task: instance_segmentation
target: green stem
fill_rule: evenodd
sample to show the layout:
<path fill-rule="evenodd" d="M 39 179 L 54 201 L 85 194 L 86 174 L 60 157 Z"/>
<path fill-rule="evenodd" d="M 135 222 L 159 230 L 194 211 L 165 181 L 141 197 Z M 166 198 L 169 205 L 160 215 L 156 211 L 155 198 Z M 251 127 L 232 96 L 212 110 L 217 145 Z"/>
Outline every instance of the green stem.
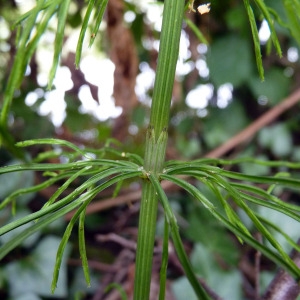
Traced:
<path fill-rule="evenodd" d="M 160 44 L 156 77 L 154 87 L 152 105 L 151 109 L 150 124 L 154 127 L 157 138 L 161 130 L 168 127 L 170 107 L 175 74 L 176 65 L 178 57 L 180 36 L 184 9 L 184 0 L 164 0 L 164 7 L 162 27 L 160 40 Z"/>
<path fill-rule="evenodd" d="M 163 246 L 162 255 L 162 260 L 160 272 L 160 283 L 159 300 L 163 300 L 165 299 L 166 283 L 167 274 L 168 260 L 169 255 L 168 251 L 169 249 L 168 245 L 169 239 L 169 225 L 167 217 L 165 215 L 164 226 Z"/>
<path fill-rule="evenodd" d="M 165 158 L 165 154 L 167 141 L 167 131 L 172 93 L 175 75 L 176 64 L 178 57 L 180 36 L 184 10 L 184 0 L 165 0 L 161 35 L 158 62 L 152 102 L 150 121 L 150 125 L 147 131 L 144 167 L 146 174 L 150 173 L 156 175 L 162 171 Z M 158 203 L 158 199 L 156 191 L 148 179 L 144 179 L 139 222 L 139 229 L 137 245 L 136 262 L 136 269 L 134 289 L 134 300 L 145 300 L 149 299 L 152 265 L 152 260 L 155 238 L 156 220 Z"/>
<path fill-rule="evenodd" d="M 145 300 L 149 299 L 150 288 L 152 267 L 152 260 L 155 237 L 157 211 L 158 203 L 158 199 L 156 191 L 150 181 L 147 178 L 143 183 L 143 185 L 139 223 L 138 237 L 136 259 L 136 268 L 134 288 L 134 300 L 145 299 Z M 145 153 L 145 168 L 147 174 L 152 173 L 156 175 L 163 167 L 165 150 L 167 141 L 167 132 L 164 130 L 156 141 L 154 129 L 149 128 L 147 133 L 146 142 L 148 146 Z"/>
<path fill-rule="evenodd" d="M 139 224 L 138 239 L 136 257 L 136 268 L 134 286 L 134 300 L 145 299 L 145 300 L 149 299 L 152 265 L 152 259 L 155 236 L 156 222 L 158 199 L 155 195 L 155 190 L 149 181 L 143 183 L 142 201 L 140 213 Z"/>

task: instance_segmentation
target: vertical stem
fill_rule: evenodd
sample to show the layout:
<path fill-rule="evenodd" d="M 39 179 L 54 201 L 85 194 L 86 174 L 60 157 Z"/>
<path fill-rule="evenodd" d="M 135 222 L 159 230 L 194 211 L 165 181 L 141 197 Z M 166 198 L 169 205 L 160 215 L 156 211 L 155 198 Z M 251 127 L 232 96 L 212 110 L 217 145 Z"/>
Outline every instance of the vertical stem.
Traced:
<path fill-rule="evenodd" d="M 154 189 L 150 182 L 147 181 L 143 183 L 142 201 L 140 213 L 139 224 L 138 239 L 136 257 L 136 268 L 134 286 L 134 300 L 145 299 L 145 300 L 149 299 L 150 288 L 152 267 L 152 261 L 153 251 L 155 236 L 157 208 L 158 200 L 155 194 Z"/>
<path fill-rule="evenodd" d="M 160 283 L 159 300 L 164 300 L 165 298 L 166 284 L 167 270 L 169 254 L 168 252 L 169 248 L 168 246 L 169 238 L 169 224 L 166 216 L 165 215 L 164 226 L 163 246 L 162 255 L 162 260 L 160 272 Z"/>
<path fill-rule="evenodd" d="M 143 183 L 141 206 L 139 221 L 138 237 L 136 259 L 136 268 L 134 288 L 134 300 L 146 299 L 145 300 L 149 299 L 150 288 L 152 267 L 152 260 L 154 243 L 155 239 L 156 221 L 158 203 L 158 199 L 156 191 L 149 180 L 147 178 Z M 153 127 L 147 130 L 146 142 L 148 146 L 145 153 L 145 165 L 144 167 L 147 172 L 156 174 L 162 170 L 167 140 L 167 133 L 164 129 L 157 140 L 156 140 Z"/>
<path fill-rule="evenodd" d="M 181 28 L 184 10 L 184 0 L 165 0 L 161 35 L 158 62 L 151 109 L 150 123 L 146 137 L 146 144 L 144 166 L 145 171 L 156 175 L 162 171 L 165 158 L 165 154 L 167 141 L 167 130 L 169 119 L 169 114 L 177 60 L 178 56 Z M 136 268 L 134 290 L 134 300 L 149 300 L 152 266 L 152 260 L 155 237 L 156 222 L 158 199 L 156 192 L 148 179 L 144 179 L 139 222 L 139 228 L 136 259 Z"/>
<path fill-rule="evenodd" d="M 168 127 L 170 107 L 176 67 L 178 57 L 180 36 L 184 10 L 184 0 L 164 0 L 164 7 L 162 27 L 160 39 L 160 44 L 157 69 L 154 87 L 152 105 L 151 109 L 150 124 L 154 128 L 157 138 L 163 129 Z"/>

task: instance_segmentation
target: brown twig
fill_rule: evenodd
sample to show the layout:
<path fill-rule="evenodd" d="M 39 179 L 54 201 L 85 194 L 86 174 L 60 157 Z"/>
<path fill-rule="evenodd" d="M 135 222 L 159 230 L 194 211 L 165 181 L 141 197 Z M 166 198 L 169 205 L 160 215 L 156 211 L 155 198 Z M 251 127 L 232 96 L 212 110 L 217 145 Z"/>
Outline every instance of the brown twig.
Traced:
<path fill-rule="evenodd" d="M 293 300 L 297 299 L 297 298 L 300 293 L 300 286 L 291 275 L 284 270 L 280 269 L 268 287 L 266 292 L 263 297 L 264 300 Z M 296 265 L 300 268 L 300 252 L 294 249 L 291 254 L 291 257 Z M 300 245 L 300 238 L 298 241 L 298 245 Z"/>
<path fill-rule="evenodd" d="M 108 234 L 100 234 L 96 236 L 96 240 L 102 242 L 108 242 L 106 241 L 114 242 L 121 245 L 124 248 L 130 249 L 131 250 L 136 251 L 136 242 L 129 240 L 121 236 L 114 233 L 110 233 Z M 160 246 L 158 247 L 154 247 L 154 249 L 153 253 L 161 253 L 161 248 Z"/>
<path fill-rule="evenodd" d="M 100 211 L 104 210 L 121 205 L 128 204 L 139 200 L 141 196 L 141 192 L 142 191 L 139 190 L 132 192 L 113 198 L 110 198 L 92 203 L 87 207 L 86 214 L 91 214 Z M 70 220 L 75 212 L 71 212 L 66 215 L 66 220 Z"/>
<path fill-rule="evenodd" d="M 136 242 L 129 240 L 125 239 L 125 238 L 118 235 L 114 233 L 110 233 L 108 234 L 100 234 L 96 236 L 96 240 L 102 242 L 111 241 L 120 244 L 123 248 L 127 248 L 131 250 L 136 251 Z"/>
<path fill-rule="evenodd" d="M 279 116 L 286 111 L 295 105 L 300 101 L 300 89 L 297 89 L 296 91 L 279 103 L 279 104 L 268 111 L 247 127 L 236 135 L 231 138 L 219 147 L 211 151 L 204 156 L 207 157 L 214 158 L 218 158 L 226 154 L 230 150 L 241 144 L 249 141 L 260 129 L 269 124 L 273 121 Z"/>

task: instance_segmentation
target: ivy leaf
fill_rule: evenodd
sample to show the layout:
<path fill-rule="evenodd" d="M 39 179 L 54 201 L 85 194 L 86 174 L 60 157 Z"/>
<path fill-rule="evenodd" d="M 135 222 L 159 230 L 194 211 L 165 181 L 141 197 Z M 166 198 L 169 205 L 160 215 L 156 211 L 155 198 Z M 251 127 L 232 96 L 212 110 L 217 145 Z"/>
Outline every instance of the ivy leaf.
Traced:
<path fill-rule="evenodd" d="M 209 66 L 211 80 L 218 86 L 229 82 L 235 87 L 239 86 L 243 83 L 247 81 L 252 74 L 253 70 L 252 50 L 252 46 L 247 40 L 240 37 L 232 35 L 229 35 L 222 38 L 216 40 L 211 46 L 211 50 L 207 58 L 208 68 Z"/>
<path fill-rule="evenodd" d="M 43 239 L 32 253 L 24 259 L 13 262 L 7 265 L 6 269 L 7 279 L 10 287 L 9 290 L 11 293 L 11 298 L 15 299 L 23 294 L 30 293 L 48 297 L 52 296 L 50 289 L 52 278 L 53 266 L 55 262 L 56 252 L 60 242 L 60 239 L 52 236 Z M 55 297 L 67 297 L 67 264 L 66 259 L 70 249 L 64 252 L 64 258 L 60 271 L 60 278 L 58 286 L 55 292 Z"/>
<path fill-rule="evenodd" d="M 254 94 L 258 99 L 261 97 L 265 97 L 268 102 L 272 105 L 279 103 L 288 93 L 290 83 L 290 79 L 285 75 L 283 71 L 277 68 L 272 68 L 265 73 L 265 81 L 263 82 L 258 78 L 254 76 L 250 78 L 249 83 L 251 89 Z"/>

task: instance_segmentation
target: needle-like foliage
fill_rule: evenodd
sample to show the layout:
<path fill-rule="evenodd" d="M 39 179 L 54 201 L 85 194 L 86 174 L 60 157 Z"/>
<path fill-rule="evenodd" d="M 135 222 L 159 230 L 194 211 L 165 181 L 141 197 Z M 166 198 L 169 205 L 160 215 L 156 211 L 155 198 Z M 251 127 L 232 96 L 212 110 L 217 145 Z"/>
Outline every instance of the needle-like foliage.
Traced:
<path fill-rule="evenodd" d="M 273 229 L 278 232 L 295 248 L 299 250 L 298 246 L 287 234 L 258 213 L 253 207 L 264 206 L 284 214 L 300 222 L 298 206 L 284 202 L 272 193 L 275 185 L 291 189 L 299 189 L 300 180 L 289 177 L 282 173 L 272 177 L 252 176 L 225 170 L 219 166 L 250 162 L 275 167 L 284 166 L 288 169 L 300 168 L 300 164 L 288 162 L 267 162 L 250 159 L 231 160 L 203 159 L 186 162 L 176 161 L 164 162 L 168 136 L 167 132 L 172 93 L 185 5 L 184 0 L 165 0 L 158 62 L 151 109 L 150 123 L 147 131 L 145 145 L 145 154 L 143 158 L 133 153 L 125 153 L 106 146 L 100 149 L 80 148 L 69 142 L 55 139 L 40 139 L 21 142 L 13 146 L 21 148 L 42 144 L 59 147 L 60 151 L 48 150 L 29 162 L 0 168 L 0 175 L 28 170 L 44 172 L 45 181 L 34 186 L 17 190 L 1 202 L 0 209 L 15 203 L 20 195 L 39 191 L 59 182 L 62 183 L 40 210 L 1 227 L 0 236 L 26 224 L 31 225 L 12 238 L 0 248 L 0 260 L 28 237 L 71 211 L 76 210 L 65 231 L 58 249 L 51 288 L 54 293 L 56 287 L 63 254 L 75 224 L 79 221 L 79 249 L 86 281 L 90 286 L 84 231 L 86 208 L 101 191 L 115 184 L 117 194 L 123 181 L 135 179 L 143 182 L 136 261 L 134 300 L 149 299 L 158 202 L 164 208 L 165 220 L 159 299 L 164 299 L 166 287 L 169 236 L 170 236 L 185 273 L 199 299 L 209 299 L 207 293 L 200 283 L 185 251 L 176 218 L 160 182 L 165 179 L 182 188 L 195 199 L 195 205 L 201 205 L 242 243 L 247 243 L 286 270 L 296 279 L 300 280 L 300 270 L 272 234 Z M 57 24 L 52 68 L 49 77 L 50 89 L 59 63 L 63 45 L 64 33 L 70 0 L 38 0 L 35 7 L 18 19 L 16 23 L 19 32 L 17 42 L 17 51 L 4 96 L 0 122 L 2 142 L 8 139 L 2 133 L 6 130 L 9 110 L 15 90 L 20 86 L 26 69 L 51 18 L 57 16 Z M 283 0 L 288 17 L 289 23 L 283 23 L 275 12 L 268 8 L 263 0 L 253 0 L 256 7 L 268 24 L 271 32 L 271 38 L 278 55 L 281 56 L 281 50 L 273 21 L 288 27 L 300 45 L 300 6 L 297 0 Z M 107 5 L 108 0 L 92 0 L 88 2 L 76 50 L 76 66 L 78 67 L 88 26 L 92 22 L 91 46 L 97 33 Z M 249 19 L 257 65 L 260 77 L 264 78 L 260 44 L 255 14 L 249 0 L 243 0 Z M 236 212 L 236 207 L 243 211 L 256 229 L 270 245 L 258 242 Z M 218 207 L 203 194 L 196 184 L 192 184 L 185 178 L 193 178 L 199 183 L 205 184 L 217 198 Z M 185 20 L 202 42 L 207 43 L 206 39 L 190 20 Z M 46 159 L 62 157 L 68 158 L 66 163 L 45 163 Z M 79 178 L 81 183 L 69 194 L 64 194 L 67 188 Z M 258 188 L 257 184 L 266 184 L 266 189 Z"/>

